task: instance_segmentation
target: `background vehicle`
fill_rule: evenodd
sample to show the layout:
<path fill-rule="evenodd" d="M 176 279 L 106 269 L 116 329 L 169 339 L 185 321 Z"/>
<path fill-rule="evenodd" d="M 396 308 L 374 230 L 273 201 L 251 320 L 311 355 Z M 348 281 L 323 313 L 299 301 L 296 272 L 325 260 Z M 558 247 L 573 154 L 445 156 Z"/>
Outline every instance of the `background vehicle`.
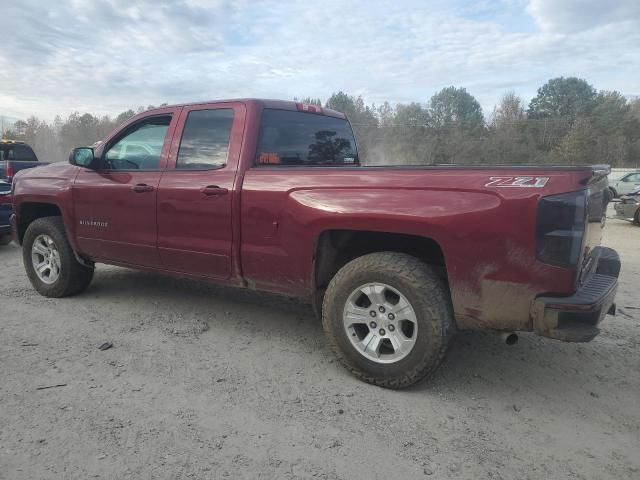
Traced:
<path fill-rule="evenodd" d="M 0 140 L 0 179 L 5 181 L 11 183 L 13 176 L 19 171 L 28 168 L 32 168 L 46 164 L 40 162 L 32 148 L 24 142 L 12 140 Z"/>
<path fill-rule="evenodd" d="M 640 171 L 639 171 L 626 174 L 614 181 L 610 187 L 615 197 L 619 197 L 631 193 L 636 187 L 640 186 Z"/>
<path fill-rule="evenodd" d="M 12 210 L 12 199 L 10 194 L 11 186 L 9 183 L 0 181 L 0 246 L 8 244 L 11 240 L 10 221 L 10 217 Z"/>
<path fill-rule="evenodd" d="M 625 195 L 620 198 L 620 202 L 617 202 L 614 206 L 616 213 L 616 217 L 622 219 L 627 220 L 640 225 L 640 186 L 638 186 L 627 195 Z"/>
<path fill-rule="evenodd" d="M 25 268 L 34 287 L 44 296 L 61 297 L 82 292 L 91 282 L 96 261 L 204 279 L 242 287 L 307 298 L 321 315 L 328 342 L 344 366 L 363 381 L 391 388 L 406 387 L 429 375 L 439 365 L 456 330 L 527 331 L 566 341 L 589 341 L 598 334 L 597 324 L 612 310 L 620 265 L 616 252 L 599 246 L 607 198 L 607 168 L 579 167 L 485 166 L 361 167 L 353 134 L 344 114 L 315 106 L 282 101 L 240 100 L 174 106 L 152 110 L 132 118 L 95 148 L 75 148 L 68 164 L 58 164 L 19 173 L 14 180 L 14 235 L 23 248 Z M 129 145 L 148 145 L 122 157 Z"/>

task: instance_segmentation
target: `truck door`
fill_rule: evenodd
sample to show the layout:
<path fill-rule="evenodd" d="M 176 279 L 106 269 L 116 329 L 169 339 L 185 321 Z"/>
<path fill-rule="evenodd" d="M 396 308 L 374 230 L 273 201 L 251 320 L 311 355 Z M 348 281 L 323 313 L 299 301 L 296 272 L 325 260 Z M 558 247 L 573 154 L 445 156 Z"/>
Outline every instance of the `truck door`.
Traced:
<path fill-rule="evenodd" d="M 156 207 L 158 186 L 162 172 L 166 166 L 171 143 L 171 135 L 178 121 L 179 109 L 164 109 L 134 122 L 106 141 L 103 148 L 96 149 L 95 153 L 99 157 L 99 164 L 95 170 L 82 169 L 76 178 L 72 191 L 76 224 L 75 229 L 80 251 L 94 259 L 103 259 L 126 264 L 142 266 L 158 266 Z"/>
<path fill-rule="evenodd" d="M 215 104 L 190 106 L 183 109 L 173 142 L 168 167 L 161 179 L 158 191 L 158 247 L 162 266 L 169 270 L 222 279 L 229 278 L 232 270 L 231 266 L 233 234 L 232 211 L 235 199 L 234 190 L 242 142 L 246 109 L 243 104 L 221 103 Z"/>

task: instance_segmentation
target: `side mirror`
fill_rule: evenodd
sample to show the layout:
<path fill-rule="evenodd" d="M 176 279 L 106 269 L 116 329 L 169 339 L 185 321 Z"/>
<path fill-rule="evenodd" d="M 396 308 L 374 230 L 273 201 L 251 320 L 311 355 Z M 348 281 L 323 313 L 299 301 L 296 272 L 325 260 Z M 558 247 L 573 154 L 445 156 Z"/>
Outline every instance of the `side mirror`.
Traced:
<path fill-rule="evenodd" d="M 90 168 L 94 160 L 94 153 L 92 148 L 88 147 L 79 147 L 72 150 L 69 157 L 69 163 L 81 167 Z"/>

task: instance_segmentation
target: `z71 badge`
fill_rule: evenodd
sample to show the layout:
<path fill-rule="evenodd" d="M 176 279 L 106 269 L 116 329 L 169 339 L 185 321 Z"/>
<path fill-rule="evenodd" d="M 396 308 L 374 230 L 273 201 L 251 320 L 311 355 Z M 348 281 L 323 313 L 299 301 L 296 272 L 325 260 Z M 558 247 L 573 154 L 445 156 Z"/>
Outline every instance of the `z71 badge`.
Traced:
<path fill-rule="evenodd" d="M 497 177 L 490 177 L 489 182 L 485 184 L 485 187 L 509 187 L 532 188 L 543 188 L 547 183 L 550 177 L 524 177 L 526 176 L 519 177 L 503 176 Z"/>

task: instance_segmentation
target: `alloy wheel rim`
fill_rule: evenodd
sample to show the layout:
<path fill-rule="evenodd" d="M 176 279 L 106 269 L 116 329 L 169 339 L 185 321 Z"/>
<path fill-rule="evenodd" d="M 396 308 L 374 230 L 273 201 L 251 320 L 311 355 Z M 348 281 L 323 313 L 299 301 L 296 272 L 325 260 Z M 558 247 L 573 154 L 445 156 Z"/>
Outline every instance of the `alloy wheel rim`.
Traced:
<path fill-rule="evenodd" d="M 47 284 L 52 284 L 56 282 L 60 276 L 61 268 L 60 254 L 54 241 L 49 235 L 43 234 L 37 236 L 32 245 L 31 254 L 32 265 L 37 276 L 41 281 Z"/>
<path fill-rule="evenodd" d="M 376 282 L 365 284 L 355 289 L 348 297 L 343 311 L 343 324 L 349 340 L 359 353 L 373 362 L 383 364 L 395 363 L 406 357 L 413 349 L 417 340 L 418 328 L 417 316 L 410 302 L 401 292 L 385 283 Z"/>

